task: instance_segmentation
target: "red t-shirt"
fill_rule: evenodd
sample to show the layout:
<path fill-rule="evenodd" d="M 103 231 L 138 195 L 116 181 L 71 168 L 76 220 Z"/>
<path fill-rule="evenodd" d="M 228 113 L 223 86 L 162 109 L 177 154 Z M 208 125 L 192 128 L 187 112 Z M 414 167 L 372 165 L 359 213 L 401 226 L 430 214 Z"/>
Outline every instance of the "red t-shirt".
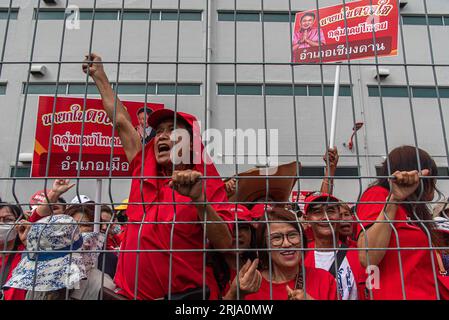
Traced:
<path fill-rule="evenodd" d="M 37 209 L 33 209 L 31 214 L 29 218 L 28 217 L 28 221 L 34 223 L 38 221 L 43 218 L 43 217 L 38 214 Z"/>
<path fill-rule="evenodd" d="M 5 290 L 4 291 L 4 300 L 25 300 L 26 292 L 28 291 L 14 288 L 9 288 Z M 6 280 L 7 281 L 11 278 L 13 270 L 14 270 L 19 263 L 21 259 L 21 254 L 22 253 L 18 252 L 14 255 Z M 11 258 L 11 254 L 8 254 L 8 255 L 4 261 L 3 260 L 1 256 L 0 257 L 0 271 L 4 262 L 6 267 L 7 260 Z M 17 250 L 18 251 L 23 251 L 24 249 L 24 245 L 20 245 Z"/>
<path fill-rule="evenodd" d="M 398 250 L 386 250 L 385 256 L 379 264 L 379 272 L 380 280 L 378 289 L 372 289 L 373 299 L 378 300 L 403 300 L 403 292 L 401 284 L 401 273 L 403 276 L 405 291 L 405 296 L 407 300 L 425 300 L 436 299 L 436 289 L 434 279 L 434 271 L 432 268 L 431 255 L 434 255 L 435 266 L 437 261 L 434 253 L 429 250 L 413 249 L 413 250 L 400 250 L 402 266 L 402 272 L 400 271 Z M 410 223 L 407 213 L 403 206 L 399 205 L 396 215 L 394 220 L 402 220 L 398 222 L 394 222 L 393 226 L 397 231 L 399 242 L 399 247 L 397 242 L 394 230 L 392 230 L 389 248 L 405 248 L 409 247 L 418 248 L 427 248 L 431 245 L 425 233 L 417 226 Z M 376 220 L 383 209 L 387 197 L 390 191 L 380 186 L 375 186 L 366 190 L 362 196 L 357 207 L 357 215 L 360 220 Z M 357 232 L 357 238 L 360 234 L 362 228 L 358 223 Z M 373 224 L 371 222 L 361 223 L 365 228 Z M 367 203 L 365 202 L 382 202 L 380 203 Z"/>
<path fill-rule="evenodd" d="M 219 287 L 213 271 L 213 268 L 209 265 L 206 269 L 206 278 L 207 276 L 206 283 L 210 290 L 210 295 L 209 300 L 217 300 L 219 299 L 221 295 Z"/>
<path fill-rule="evenodd" d="M 120 290 L 117 292 L 131 299 L 134 298 L 136 272 L 138 272 L 137 299 L 156 299 L 164 297 L 168 293 L 169 281 L 171 231 L 173 226 L 173 250 L 191 250 L 189 251 L 176 251 L 172 252 L 171 294 L 179 293 L 194 288 L 201 288 L 203 284 L 203 261 L 204 253 L 200 250 L 208 246 L 204 244 L 202 223 L 199 219 L 196 207 L 192 203 L 190 198 L 181 195 L 169 187 L 169 177 L 160 179 L 149 178 L 145 179 L 134 178 L 131 185 L 127 214 L 130 222 L 139 222 L 139 224 L 128 224 L 125 229 L 121 246 L 121 250 L 142 250 L 138 255 L 134 252 L 120 252 L 115 281 Z M 223 182 L 219 179 L 207 179 L 205 188 L 207 200 L 211 202 L 228 202 Z M 160 176 L 157 171 L 157 165 L 153 149 L 154 139 L 145 148 L 144 176 L 149 177 Z M 224 221 L 234 220 L 230 210 L 232 205 L 218 204 L 211 204 Z M 142 176 L 142 152 L 139 152 L 130 164 L 131 169 L 134 177 Z M 200 172 L 205 176 L 219 176 L 213 164 L 207 164 L 205 173 L 204 164 L 198 164 L 194 169 Z M 159 224 L 149 223 L 141 225 L 141 221 L 148 222 L 159 222 Z M 141 182 L 142 186 L 144 205 L 142 205 Z M 178 222 L 192 222 L 190 223 L 171 223 Z M 136 268 L 138 258 L 138 268 Z"/>
<path fill-rule="evenodd" d="M 122 240 L 120 235 L 118 234 L 109 234 L 107 238 L 106 249 L 108 250 L 115 251 L 119 249 Z"/>
<path fill-rule="evenodd" d="M 305 267 L 304 285 L 306 294 L 316 300 L 337 300 L 337 293 L 336 282 L 330 273 L 324 270 L 313 268 Z M 293 289 L 295 285 L 295 279 L 282 283 L 272 283 L 272 300 L 288 300 L 288 294 L 286 288 L 287 284 Z M 249 294 L 245 296 L 245 300 L 270 300 L 270 282 L 264 278 L 263 278 L 260 289 L 257 293 Z"/>
<path fill-rule="evenodd" d="M 366 276 L 364 271 L 365 271 L 361 264 L 360 265 L 358 250 L 347 250 L 345 256 L 348 262 L 355 280 L 355 285 L 357 289 L 357 296 L 359 300 L 364 300 L 364 292 Z M 304 264 L 307 267 L 316 268 L 315 257 L 315 251 L 307 251 L 305 255 L 305 259 Z M 345 243 L 348 248 L 357 248 L 356 242 Z M 315 242 L 313 241 L 308 243 L 308 248 L 315 248 Z M 343 245 L 339 240 L 338 245 L 339 246 Z"/>
<path fill-rule="evenodd" d="M 213 271 L 213 268 L 210 266 L 208 266 L 206 271 L 208 276 L 207 283 L 211 291 L 210 298 L 210 300 L 216 300 L 221 297 L 222 298 L 227 294 L 230 288 L 230 286 L 236 276 L 236 270 L 232 269 L 231 271 L 230 269 L 230 277 L 228 283 L 225 284 L 225 286 L 221 292 Z"/>
<path fill-rule="evenodd" d="M 348 237 L 341 242 L 345 243 L 349 248 L 357 248 L 357 242 L 353 240 Z"/>

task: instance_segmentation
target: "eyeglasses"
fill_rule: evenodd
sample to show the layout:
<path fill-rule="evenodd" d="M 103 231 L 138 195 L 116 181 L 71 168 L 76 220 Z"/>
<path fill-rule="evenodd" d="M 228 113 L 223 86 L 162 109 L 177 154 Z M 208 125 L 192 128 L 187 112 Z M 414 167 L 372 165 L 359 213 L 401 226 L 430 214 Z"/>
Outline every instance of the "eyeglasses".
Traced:
<path fill-rule="evenodd" d="M 13 223 L 17 220 L 13 217 L 11 216 L 8 216 L 4 217 L 0 217 L 0 222 L 5 223 Z"/>
<path fill-rule="evenodd" d="M 280 233 L 274 233 L 270 235 L 270 241 L 272 246 L 282 246 L 283 243 L 285 238 L 293 245 L 298 245 L 301 241 L 300 233 L 297 231 L 293 231 L 286 234 Z"/>

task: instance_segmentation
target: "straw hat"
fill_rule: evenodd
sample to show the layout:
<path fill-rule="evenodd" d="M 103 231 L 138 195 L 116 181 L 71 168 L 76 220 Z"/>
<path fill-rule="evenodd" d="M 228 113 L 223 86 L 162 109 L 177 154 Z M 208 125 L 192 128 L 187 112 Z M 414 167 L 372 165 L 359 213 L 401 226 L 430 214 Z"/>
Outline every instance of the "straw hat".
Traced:
<path fill-rule="evenodd" d="M 228 199 L 232 202 L 253 202 L 261 198 L 265 199 L 266 196 L 277 202 L 288 202 L 292 190 L 297 180 L 296 176 L 298 175 L 297 168 L 297 162 L 293 162 L 276 167 L 264 168 L 254 168 L 239 174 L 236 177 L 236 192 Z M 281 177 L 283 176 L 295 176 L 295 178 L 274 178 L 277 177 Z M 245 177 L 252 177 L 249 179 L 245 179 Z"/>

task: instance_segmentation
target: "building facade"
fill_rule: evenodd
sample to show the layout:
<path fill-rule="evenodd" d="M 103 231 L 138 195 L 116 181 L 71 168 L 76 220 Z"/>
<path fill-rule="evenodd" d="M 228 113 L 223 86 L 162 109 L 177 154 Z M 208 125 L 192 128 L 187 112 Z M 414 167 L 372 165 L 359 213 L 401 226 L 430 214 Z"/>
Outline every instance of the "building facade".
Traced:
<path fill-rule="evenodd" d="M 30 156 L 33 152 L 39 95 L 80 97 L 99 98 L 93 83 L 86 84 L 86 77 L 80 66 L 86 52 L 95 52 L 102 56 L 108 74 L 123 100 L 145 101 L 163 103 L 166 107 L 195 114 L 201 120 L 203 128 L 228 129 L 277 129 L 279 138 L 279 163 L 299 160 L 303 167 L 298 188 L 302 190 L 318 190 L 324 170 L 323 156 L 329 135 L 336 64 L 290 65 L 292 31 L 295 12 L 344 3 L 342 0 L 128 0 L 58 0 L 52 1 L 2 0 L 0 10 L 1 67 L 0 80 L 0 103 L 3 122 L 0 143 L 2 154 L 0 158 L 0 194 L 3 199 L 25 203 L 35 191 L 44 187 L 45 181 L 29 179 Z M 341 156 L 335 193 L 342 198 L 353 202 L 377 175 L 376 168 L 381 164 L 389 150 L 404 144 L 416 145 L 428 151 L 435 159 L 440 170 L 439 189 L 449 195 L 448 171 L 449 159 L 447 136 L 449 121 L 449 57 L 448 53 L 449 5 L 448 0 L 400 0 L 399 56 L 342 63 L 341 86 L 337 122 L 336 145 Z M 121 179 L 105 179 L 103 186 L 103 201 L 117 203 L 127 196 L 129 181 Z M 230 176 L 254 166 L 248 163 L 238 164 L 217 165 L 222 176 Z M 95 192 L 95 179 L 81 179 L 77 192 L 92 196 Z M 347 147 L 355 122 L 363 122 L 352 150 Z M 40 76 L 30 72 L 31 66 L 46 66 L 47 73 Z M 79 13 L 78 26 L 70 19 Z M 224 159 L 233 154 L 218 154 Z"/>

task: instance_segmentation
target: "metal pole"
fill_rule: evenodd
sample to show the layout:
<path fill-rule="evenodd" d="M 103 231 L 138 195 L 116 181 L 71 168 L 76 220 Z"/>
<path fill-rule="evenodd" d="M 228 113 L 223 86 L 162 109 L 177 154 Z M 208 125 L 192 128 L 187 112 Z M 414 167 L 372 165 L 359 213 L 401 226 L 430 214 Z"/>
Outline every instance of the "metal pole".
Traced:
<path fill-rule="evenodd" d="M 329 147 L 333 149 L 335 146 L 335 138 L 337 114 L 338 105 L 338 101 L 340 86 L 340 76 L 341 66 L 337 64 L 335 77 L 334 92 L 333 98 L 332 113 L 331 124 L 330 139 L 330 143 Z"/>
<path fill-rule="evenodd" d="M 94 232 L 100 232 L 101 212 L 102 192 L 102 179 L 97 179 L 96 184 L 95 202 L 96 204 L 95 208 L 94 223 Z"/>

